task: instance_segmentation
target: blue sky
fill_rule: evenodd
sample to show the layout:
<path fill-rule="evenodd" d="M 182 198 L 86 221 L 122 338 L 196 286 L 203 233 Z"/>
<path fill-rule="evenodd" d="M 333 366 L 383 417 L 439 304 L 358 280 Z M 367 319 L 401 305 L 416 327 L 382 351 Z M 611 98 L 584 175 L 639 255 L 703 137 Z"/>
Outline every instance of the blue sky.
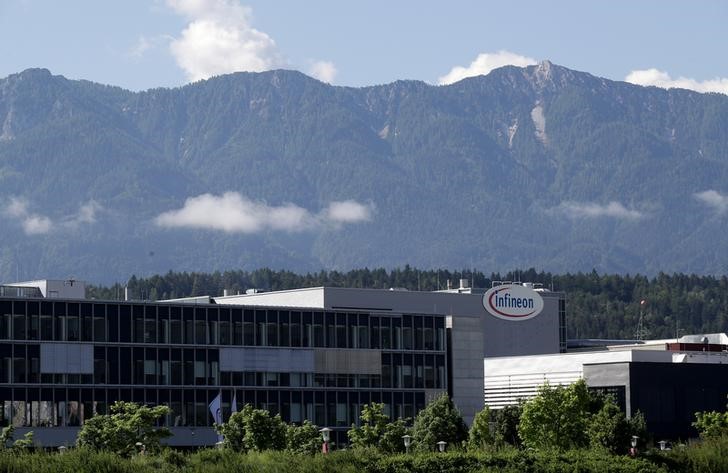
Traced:
<path fill-rule="evenodd" d="M 0 78 L 30 67 L 43 67 L 69 78 L 90 80 L 136 90 L 183 85 L 189 81 L 238 70 L 262 70 L 281 67 L 297 69 L 337 85 L 361 86 L 385 83 L 400 79 L 416 79 L 434 83 L 445 83 L 507 63 L 521 65 L 542 59 L 607 78 L 663 86 L 675 86 L 728 93 L 728 63 L 725 50 L 728 40 L 728 2 L 717 1 L 466 1 L 430 2 L 426 1 L 246 0 L 128 0 L 124 1 L 72 0 L 1 0 L 0 5 Z"/>

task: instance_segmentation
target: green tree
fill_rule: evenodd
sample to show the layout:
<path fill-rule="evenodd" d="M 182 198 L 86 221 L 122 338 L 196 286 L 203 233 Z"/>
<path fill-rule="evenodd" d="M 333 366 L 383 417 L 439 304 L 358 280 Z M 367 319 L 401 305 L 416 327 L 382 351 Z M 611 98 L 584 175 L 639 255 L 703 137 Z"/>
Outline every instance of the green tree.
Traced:
<path fill-rule="evenodd" d="M 716 438 L 728 435 L 728 413 L 724 412 L 711 411 L 707 412 L 696 412 L 696 421 L 692 424 L 698 431 L 702 439 L 703 438 Z"/>
<path fill-rule="evenodd" d="M 491 431 L 491 415 L 490 410 L 486 405 L 483 410 L 479 411 L 476 415 L 469 431 L 468 445 L 468 449 L 473 450 L 482 450 L 494 444 L 494 437 Z"/>
<path fill-rule="evenodd" d="M 379 448 L 381 452 L 389 454 L 394 453 L 401 453 L 405 451 L 403 440 L 402 436 L 409 434 L 410 429 L 408 428 L 407 424 L 409 424 L 411 419 L 406 419 L 398 418 L 398 419 L 387 424 L 379 442 Z"/>
<path fill-rule="evenodd" d="M 540 387 L 537 396 L 525 403 L 518 428 L 519 435 L 526 446 L 541 449 L 549 449 L 553 448 L 561 450 L 584 447 L 588 442 L 586 430 L 591 415 L 589 411 L 590 397 L 585 381 L 580 380 L 566 387 L 560 386 L 552 387 L 547 383 Z"/>
<path fill-rule="evenodd" d="M 77 442 L 79 446 L 86 446 L 98 450 L 107 450 L 123 456 L 129 456 L 135 452 L 135 445 L 139 442 L 143 444 L 147 451 L 155 451 L 159 449 L 161 440 L 172 435 L 166 427 L 155 427 L 157 420 L 169 414 L 170 410 L 167 406 L 148 407 L 129 402 L 119 401 L 110 406 L 110 415 L 98 415 L 86 421 L 78 434 Z"/>
<path fill-rule="evenodd" d="M 408 431 L 406 421 L 401 419 L 391 422 L 389 417 L 384 412 L 384 403 L 371 403 L 363 406 L 360 416 L 360 426 L 352 425 L 351 429 L 347 432 L 351 445 L 356 448 L 369 447 L 374 447 L 385 453 L 395 453 L 404 451 L 402 436 L 406 435 Z"/>
<path fill-rule="evenodd" d="M 271 416 L 268 410 L 255 409 L 247 403 L 241 411 L 232 414 L 227 422 L 220 425 L 215 425 L 217 432 L 223 436 L 223 441 L 225 446 L 234 450 L 245 452 L 249 451 L 282 450 L 286 447 L 287 427 L 279 415 Z"/>
<path fill-rule="evenodd" d="M 628 421 L 629 422 L 631 435 L 637 436 L 645 441 L 648 434 L 646 423 L 646 420 L 643 413 L 641 411 L 637 411 L 636 413 L 632 415 Z"/>
<path fill-rule="evenodd" d="M 4 427 L 0 433 L 0 449 L 4 449 L 8 448 L 8 444 L 13 440 L 14 434 L 14 428 L 13 424 L 8 426 Z"/>
<path fill-rule="evenodd" d="M 428 404 L 415 418 L 412 434 L 414 447 L 420 451 L 433 451 L 436 447 L 438 441 L 445 441 L 450 446 L 459 447 L 468 439 L 468 429 L 459 412 L 447 394 L 443 394 Z"/>
<path fill-rule="evenodd" d="M 587 429 L 590 445 L 595 448 L 603 448 L 615 454 L 623 454 L 627 452 L 630 445 L 630 439 L 633 434 L 632 425 L 625 415 L 613 401 L 611 397 L 607 397 L 604 402 L 601 408 L 590 418 Z"/>
<path fill-rule="evenodd" d="M 301 426 L 295 425 L 288 425 L 286 433 L 286 450 L 293 453 L 304 454 L 314 454 L 321 451 L 322 442 L 322 438 L 316 425 L 305 419 Z"/>
<path fill-rule="evenodd" d="M 494 418 L 495 425 L 494 430 L 494 440 L 497 445 L 509 444 L 515 446 L 520 446 L 522 442 L 518 433 L 518 426 L 520 422 L 520 418 L 522 413 L 522 404 L 517 404 L 509 405 L 496 411 Z"/>

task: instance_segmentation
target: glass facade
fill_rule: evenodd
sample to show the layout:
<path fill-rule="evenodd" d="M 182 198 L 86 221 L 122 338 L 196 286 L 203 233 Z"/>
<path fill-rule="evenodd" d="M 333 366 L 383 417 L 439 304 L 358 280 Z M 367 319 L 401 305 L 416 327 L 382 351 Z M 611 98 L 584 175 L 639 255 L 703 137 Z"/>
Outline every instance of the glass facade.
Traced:
<path fill-rule="evenodd" d="M 445 315 L 430 315 L 302 310 L 233 306 L 18 299 L 0 297 L 0 425 L 27 426 L 78 426 L 93 415 L 106 413 L 109 405 L 118 400 L 167 405 L 173 410 L 164 423 L 170 426 L 212 426 L 213 420 L 207 405 L 222 392 L 224 417 L 229 415 L 233 398 L 237 400 L 239 410 L 245 402 L 281 415 L 286 422 L 312 421 L 318 425 L 345 428 L 356 422 L 363 403 L 382 402 L 391 417 L 413 417 L 425 404 L 425 390 L 447 390 Z M 231 346 L 321 350 L 377 350 L 382 363 L 376 374 L 254 370 L 222 371 L 219 350 Z M 49 368 L 50 360 L 42 360 L 43 345 L 91 346 L 93 354 L 92 368 Z"/>

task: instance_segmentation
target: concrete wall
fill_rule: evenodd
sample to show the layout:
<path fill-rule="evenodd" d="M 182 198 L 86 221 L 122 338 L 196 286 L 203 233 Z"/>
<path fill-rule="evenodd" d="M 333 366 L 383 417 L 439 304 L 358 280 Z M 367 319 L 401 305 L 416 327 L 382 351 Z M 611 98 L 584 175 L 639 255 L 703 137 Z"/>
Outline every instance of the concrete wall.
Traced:
<path fill-rule="evenodd" d="M 588 386 L 593 387 L 604 387 L 625 386 L 625 413 L 628 418 L 632 416 L 631 407 L 630 363 L 628 362 L 619 363 L 597 364 L 584 366 L 584 378 Z"/>
<path fill-rule="evenodd" d="M 485 357 L 493 357 L 560 353 L 559 340 L 559 300 L 564 296 L 559 293 L 541 293 L 544 304 L 543 311 L 534 318 L 523 321 L 513 321 L 499 319 L 483 311 L 483 330 L 485 342 Z"/>
<path fill-rule="evenodd" d="M 451 370 L 450 377 L 452 385 L 452 399 L 459 409 L 465 421 L 468 425 L 472 424 L 475 414 L 483 408 L 484 404 L 482 395 L 484 384 L 482 373 L 483 345 L 483 335 L 481 329 L 481 321 L 474 317 L 460 317 L 455 316 L 447 318 L 447 324 L 451 331 L 451 346 L 449 347 L 451 356 Z"/>

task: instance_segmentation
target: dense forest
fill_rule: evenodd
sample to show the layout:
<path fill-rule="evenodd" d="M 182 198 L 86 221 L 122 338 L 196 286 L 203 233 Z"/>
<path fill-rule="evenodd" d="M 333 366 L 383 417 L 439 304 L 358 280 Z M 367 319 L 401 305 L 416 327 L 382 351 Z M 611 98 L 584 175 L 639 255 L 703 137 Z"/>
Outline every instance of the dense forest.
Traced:
<path fill-rule="evenodd" d="M 147 278 L 132 277 L 126 285 L 131 298 L 153 300 L 202 295 L 221 295 L 226 288 L 231 294 L 242 293 L 247 289 L 278 290 L 302 287 L 326 286 L 368 288 L 400 288 L 428 291 L 446 288 L 448 280 L 455 284 L 461 279 L 467 279 L 474 287 L 489 288 L 493 281 L 529 281 L 543 284 L 545 288 L 565 292 L 567 296 L 568 338 L 603 338 L 622 339 L 645 338 L 668 338 L 686 334 L 722 332 L 728 330 L 728 276 L 718 277 L 681 274 L 660 274 L 654 277 L 600 274 L 596 272 L 557 275 L 532 269 L 501 274 L 495 273 L 488 275 L 478 271 L 420 270 L 406 266 L 398 269 L 357 269 L 346 272 L 328 271 L 304 274 L 266 269 L 204 273 L 172 272 Z M 89 296 L 100 299 L 123 299 L 125 286 L 118 283 L 110 287 L 90 286 Z M 641 335 L 636 333 L 640 314 L 643 318 L 643 329 Z"/>

